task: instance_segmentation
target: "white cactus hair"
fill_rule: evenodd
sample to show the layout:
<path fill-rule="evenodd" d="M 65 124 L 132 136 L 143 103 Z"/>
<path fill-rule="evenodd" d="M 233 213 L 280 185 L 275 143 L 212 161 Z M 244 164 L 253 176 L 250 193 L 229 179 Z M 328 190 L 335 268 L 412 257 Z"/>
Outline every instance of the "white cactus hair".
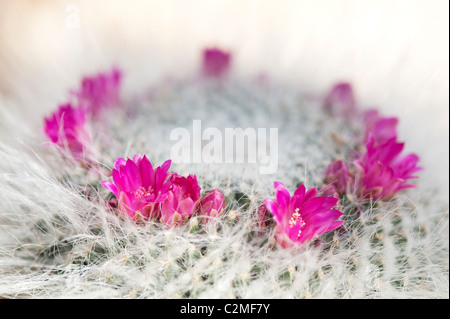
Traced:
<path fill-rule="evenodd" d="M 389 114 L 400 118 L 402 139 L 408 150 L 418 154 L 425 169 L 416 181 L 417 188 L 404 190 L 391 199 L 363 205 L 353 198 L 343 201 L 344 225 L 299 249 L 282 249 L 275 243 L 273 224 L 261 229 L 257 224 L 257 211 L 264 199 L 274 197 L 273 181 L 282 181 L 292 193 L 301 182 L 308 188 L 322 186 L 325 167 L 335 158 L 344 158 L 359 142 L 361 123 L 327 115 L 321 107 L 323 92 L 303 87 L 281 72 L 262 84 L 238 69 L 239 63 L 235 61 L 233 73 L 221 83 L 199 80 L 194 70 L 186 76 L 172 75 L 171 79 L 144 82 L 149 78 L 135 67 L 124 67 L 123 108 L 111 110 L 103 124 L 91 125 L 95 159 L 101 168 L 90 171 L 61 156 L 61 151 L 47 144 L 42 129 L 42 119 L 57 106 L 43 104 L 44 98 L 32 108 L 23 105 L 32 102 L 32 97 L 0 95 L 0 283 L 0 298 L 345 298 L 448 298 L 448 243 L 448 177 L 441 174 L 442 162 L 448 161 L 448 149 L 444 150 L 444 159 L 437 159 L 443 150 L 436 150 L 436 143 L 414 139 L 416 123 L 403 121 L 402 114 Z M 172 163 L 171 171 L 184 175 L 195 174 L 203 191 L 220 188 L 227 198 L 227 206 L 223 215 L 206 224 L 194 217 L 185 225 L 169 228 L 156 221 L 139 224 L 120 215 L 105 203 L 112 194 L 98 183 L 107 177 L 115 159 L 139 153 L 146 154 L 152 164 L 159 165 L 168 159 L 173 142 L 169 138 L 171 130 L 180 126 L 189 129 L 197 118 L 206 127 L 279 127 L 278 169 L 275 174 L 263 175 L 258 173 L 254 165 L 202 164 Z M 51 96 L 60 101 L 70 88 L 55 84 Z M 447 122 L 434 130 L 436 136 L 449 129 Z M 424 131 L 433 127 L 433 123 L 422 120 Z M 77 83 L 80 77 L 74 75 L 67 83 Z M 365 100 L 361 108 L 372 102 Z M 355 206 L 362 208 L 358 214 Z"/>

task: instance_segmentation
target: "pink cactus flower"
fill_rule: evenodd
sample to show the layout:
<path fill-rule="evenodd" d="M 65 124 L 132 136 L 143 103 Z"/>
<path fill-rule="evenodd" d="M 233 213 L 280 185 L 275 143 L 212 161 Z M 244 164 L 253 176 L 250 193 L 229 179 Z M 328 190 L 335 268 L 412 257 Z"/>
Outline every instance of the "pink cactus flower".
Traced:
<path fill-rule="evenodd" d="M 334 185 L 330 184 L 326 185 L 325 185 L 319 188 L 318 191 L 317 195 L 323 197 L 333 197 L 337 199 L 336 205 L 333 208 L 337 210 L 342 211 L 342 204 L 340 199 L 340 195 Z"/>
<path fill-rule="evenodd" d="M 230 68 L 232 58 L 231 53 L 222 50 L 217 48 L 208 48 L 203 51 L 202 71 L 204 76 L 208 77 L 219 78 L 225 76 L 228 72 Z"/>
<path fill-rule="evenodd" d="M 342 195 L 346 193 L 353 184 L 353 177 L 349 170 L 349 169 L 345 162 L 341 160 L 336 160 L 331 163 L 327 168 L 325 172 L 325 182 L 334 186 L 337 192 Z"/>
<path fill-rule="evenodd" d="M 413 174 L 423 169 L 417 165 L 419 160 L 417 155 L 413 154 L 409 154 L 405 156 L 400 155 L 404 147 L 404 143 L 399 143 L 394 139 L 389 139 L 386 143 L 379 145 L 374 135 L 370 134 L 365 144 L 367 151 L 361 158 L 355 161 L 358 171 L 355 178 L 358 190 L 358 196 L 362 199 L 366 200 L 373 199 L 388 199 L 395 195 L 399 190 L 416 187 L 408 182 L 409 179 L 418 178 Z"/>
<path fill-rule="evenodd" d="M 284 248 L 298 246 L 303 244 L 319 236 L 320 234 L 334 230 L 342 225 L 344 221 L 336 221 L 342 214 L 340 211 L 333 209 L 338 200 L 333 197 L 317 197 L 318 190 L 315 187 L 307 191 L 304 185 L 300 185 L 292 197 L 283 184 L 275 181 L 274 186 L 276 194 L 276 199 L 266 199 L 265 202 L 267 208 L 272 215 L 277 225 L 276 234 L 276 241 Z"/>
<path fill-rule="evenodd" d="M 392 139 L 397 139 L 397 131 L 398 117 L 382 117 L 376 109 L 370 109 L 365 111 L 363 115 L 363 120 L 365 124 L 365 133 L 364 140 L 367 140 L 368 136 L 372 134 L 377 145 L 385 144 L 387 142 Z"/>
<path fill-rule="evenodd" d="M 214 189 L 206 194 L 200 201 L 197 214 L 200 216 L 205 216 L 205 223 L 212 219 L 208 217 L 216 217 L 220 216 L 223 212 L 225 207 L 226 201 L 224 196 L 222 192 L 218 189 Z"/>
<path fill-rule="evenodd" d="M 179 176 L 174 172 L 169 181 L 170 185 L 170 189 L 167 194 L 167 196 L 161 205 L 161 210 L 160 221 L 169 226 L 177 225 L 185 223 L 192 215 L 196 211 L 201 197 L 200 193 L 201 189 L 198 184 L 197 179 L 195 175 L 190 175 L 187 177 Z"/>
<path fill-rule="evenodd" d="M 85 126 L 86 122 L 86 114 L 83 108 L 75 108 L 70 104 L 65 104 L 60 106 L 51 116 L 44 118 L 44 132 L 49 137 L 50 141 L 63 149 L 68 150 L 73 157 L 78 161 L 86 162 L 86 156 L 89 152 L 90 142 L 90 138 Z"/>
<path fill-rule="evenodd" d="M 82 79 L 81 88 L 75 94 L 82 103 L 87 106 L 87 110 L 94 118 L 99 116 L 104 108 L 118 105 L 120 101 L 120 92 L 122 77 L 122 73 L 119 69 L 113 68 L 110 72 L 100 73 L 94 76 L 87 76 Z"/>
<path fill-rule="evenodd" d="M 351 84 L 344 82 L 335 84 L 326 96 L 324 102 L 324 106 L 325 110 L 334 115 L 340 115 L 349 116 L 356 113 L 356 102 Z"/>
<path fill-rule="evenodd" d="M 169 182 L 170 174 L 168 173 L 171 163 L 170 159 L 165 162 L 159 167 L 153 167 L 145 155 L 135 154 L 132 160 L 128 159 L 119 158 L 115 161 L 112 175 L 114 183 L 107 181 L 102 181 L 101 184 L 115 195 L 118 200 L 118 207 L 123 214 L 137 221 L 141 219 L 148 220 L 154 220 L 160 216 L 160 205 L 166 198 L 170 189 L 171 183 Z"/>

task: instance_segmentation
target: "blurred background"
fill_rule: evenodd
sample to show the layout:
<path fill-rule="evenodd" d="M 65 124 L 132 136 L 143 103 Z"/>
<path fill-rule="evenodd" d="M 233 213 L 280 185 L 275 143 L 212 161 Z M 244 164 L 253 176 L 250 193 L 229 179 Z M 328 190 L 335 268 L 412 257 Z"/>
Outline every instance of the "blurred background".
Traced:
<path fill-rule="evenodd" d="M 336 81 L 345 80 L 353 83 L 359 100 L 363 105 L 379 107 L 386 115 L 399 116 L 401 137 L 408 140 L 407 149 L 420 153 L 426 167 L 433 167 L 430 173 L 448 189 L 449 129 L 449 2 L 444 0 L 190 0 L 1 0 L 0 5 L 0 111 L 2 116 L 8 112 L 23 112 L 25 123 L 39 125 L 43 115 L 54 109 L 58 103 L 63 102 L 69 89 L 77 86 L 82 75 L 110 68 L 114 64 L 120 66 L 126 74 L 125 90 L 131 93 L 141 91 L 163 76 L 185 76 L 199 69 L 201 49 L 206 46 L 218 46 L 232 51 L 234 55 L 234 71 L 245 75 L 268 74 L 272 78 L 295 82 L 306 91 L 322 94 Z"/>

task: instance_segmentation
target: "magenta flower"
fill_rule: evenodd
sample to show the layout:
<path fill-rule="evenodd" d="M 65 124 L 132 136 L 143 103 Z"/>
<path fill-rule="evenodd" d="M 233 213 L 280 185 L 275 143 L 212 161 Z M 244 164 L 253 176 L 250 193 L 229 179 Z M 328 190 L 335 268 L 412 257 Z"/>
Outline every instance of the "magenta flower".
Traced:
<path fill-rule="evenodd" d="M 208 48 L 203 51 L 203 55 L 202 70 L 204 76 L 209 77 L 214 77 L 218 78 L 226 75 L 229 70 L 231 62 L 231 53 L 222 50 L 217 48 Z"/>
<path fill-rule="evenodd" d="M 355 178 L 358 186 L 358 196 L 362 199 L 368 200 L 371 198 L 375 200 L 380 199 L 390 199 L 394 194 L 403 189 L 416 187 L 415 185 L 407 182 L 409 179 L 416 178 L 413 174 L 421 170 L 422 167 L 417 166 L 419 159 L 417 155 L 413 154 L 409 154 L 405 156 L 399 156 L 404 147 L 404 143 L 399 143 L 394 139 L 389 139 L 386 143 L 379 145 L 374 135 L 370 134 L 365 144 L 367 151 L 361 158 L 355 161 L 358 171 Z"/>
<path fill-rule="evenodd" d="M 171 164 L 170 160 L 166 161 L 162 166 L 153 168 L 150 162 L 145 155 L 135 154 L 133 160 L 120 158 L 115 161 L 112 175 L 114 183 L 107 181 L 102 181 L 101 184 L 115 195 L 118 200 L 118 205 L 121 212 L 135 220 L 139 220 L 141 218 L 153 220 L 160 216 L 160 205 L 166 198 L 170 189 L 171 184 L 168 180 L 170 176 L 168 172 Z"/>
<path fill-rule="evenodd" d="M 183 223 L 189 219 L 196 210 L 200 199 L 200 193 L 201 189 L 198 184 L 197 179 L 195 175 L 190 175 L 187 177 L 178 176 L 175 172 L 169 180 L 170 185 L 170 189 L 167 194 L 167 196 L 161 204 L 161 210 L 160 221 L 169 226 L 178 225 Z"/>
<path fill-rule="evenodd" d="M 60 106 L 50 117 L 44 118 L 44 131 L 51 141 L 63 149 L 67 149 L 74 158 L 78 161 L 83 161 L 87 153 L 89 153 L 90 139 L 85 127 L 86 119 L 86 114 L 83 108 L 75 108 L 70 104 L 65 104 Z"/>
<path fill-rule="evenodd" d="M 315 238 L 323 233 L 331 231 L 341 226 L 344 221 L 336 221 L 342 214 L 339 210 L 332 209 L 336 204 L 338 200 L 333 197 L 317 197 L 317 189 L 313 188 L 307 191 L 304 185 L 299 186 L 292 197 L 283 184 L 275 181 L 274 186 L 276 194 L 276 199 L 266 199 L 265 202 L 267 208 L 272 215 L 277 225 L 276 234 L 276 241 L 284 248 L 303 244 Z"/>
<path fill-rule="evenodd" d="M 81 88 L 75 94 L 82 103 L 87 106 L 88 112 L 94 116 L 92 117 L 98 117 L 102 110 L 108 107 L 118 105 L 120 101 L 120 91 L 122 76 L 122 72 L 119 70 L 114 68 L 108 73 L 100 73 L 94 76 L 87 76 L 82 79 Z"/>
<path fill-rule="evenodd" d="M 197 214 L 200 216 L 206 216 L 205 221 L 207 222 L 212 218 L 207 217 L 216 217 L 220 216 L 223 212 L 225 207 L 226 201 L 224 196 L 222 192 L 218 189 L 214 189 L 206 194 L 200 201 Z"/>
<path fill-rule="evenodd" d="M 346 193 L 353 184 L 353 177 L 348 168 L 345 162 L 341 160 L 336 160 L 331 163 L 327 168 L 325 172 L 325 182 L 334 186 L 337 192 L 342 195 Z"/>
<path fill-rule="evenodd" d="M 368 136 L 372 134 L 377 145 L 384 144 L 390 140 L 397 138 L 397 130 L 398 118 L 394 117 L 382 117 L 377 110 L 371 109 L 364 112 L 363 119 L 365 123 L 365 133 L 364 140 L 367 140 Z"/>
<path fill-rule="evenodd" d="M 348 116 L 356 112 L 356 102 L 351 84 L 344 82 L 335 84 L 330 91 L 326 96 L 324 102 L 324 106 L 325 110 L 334 115 L 343 115 Z"/>
<path fill-rule="evenodd" d="M 334 185 L 330 184 L 326 185 L 325 185 L 319 188 L 318 191 L 317 195 L 323 197 L 333 197 L 337 199 L 336 205 L 332 208 L 339 210 L 342 210 L 342 204 L 340 199 L 340 195 Z"/>

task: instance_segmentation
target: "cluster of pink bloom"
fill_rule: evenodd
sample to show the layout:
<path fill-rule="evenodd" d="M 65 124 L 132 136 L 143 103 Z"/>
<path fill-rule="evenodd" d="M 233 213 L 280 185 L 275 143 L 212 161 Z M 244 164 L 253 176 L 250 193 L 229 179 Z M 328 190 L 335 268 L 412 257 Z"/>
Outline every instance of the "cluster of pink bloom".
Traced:
<path fill-rule="evenodd" d="M 347 120 L 355 118 L 362 118 L 365 128 L 363 139 L 365 148 L 363 152 L 355 151 L 350 166 L 343 160 L 333 161 L 325 171 L 325 185 L 318 190 L 314 187 L 306 192 L 305 185 L 300 185 L 292 197 L 284 185 L 276 181 L 274 185 L 276 195 L 276 199 L 266 199 L 265 204 L 260 206 L 258 213 L 259 222 L 260 226 L 265 227 L 267 222 L 267 211 L 271 213 L 276 224 L 276 240 L 284 248 L 303 244 L 317 237 L 322 234 L 339 228 L 345 221 L 338 220 L 342 215 L 341 196 L 348 193 L 354 193 L 361 201 L 385 199 L 389 199 L 402 189 L 416 187 L 407 180 L 418 177 L 413 174 L 423 168 L 417 166 L 419 159 L 415 154 L 401 155 L 404 144 L 397 141 L 397 125 L 399 120 L 395 117 L 382 117 L 377 110 L 367 110 L 360 116 L 352 86 L 348 83 L 343 82 L 334 86 L 324 99 L 324 110 L 334 116 L 344 116 Z"/>
<path fill-rule="evenodd" d="M 362 119 L 365 128 L 362 139 L 364 151 L 354 153 L 358 154 L 347 163 L 342 160 L 337 160 L 331 163 L 325 173 L 325 181 L 335 187 L 340 194 L 352 193 L 362 201 L 377 200 L 385 200 L 391 198 L 400 190 L 416 186 L 407 181 L 418 177 L 414 174 L 422 169 L 418 164 L 419 160 L 418 156 L 414 154 L 401 155 L 405 144 L 398 142 L 397 126 L 398 118 L 381 116 L 377 110 L 371 109 L 358 114 L 355 104 L 351 87 L 347 84 L 338 84 L 331 91 L 324 104 L 325 108 L 335 107 L 333 113 L 345 113 L 351 109 L 358 119 Z M 346 110 L 341 112 L 339 109 Z"/>
<path fill-rule="evenodd" d="M 114 69 L 109 73 L 101 73 L 97 75 L 83 78 L 79 89 L 74 92 L 75 102 L 60 105 L 57 110 L 48 117 L 44 118 L 44 131 L 51 142 L 57 145 L 64 150 L 72 157 L 79 162 L 88 163 L 91 145 L 87 127 L 87 119 L 93 118 L 97 118 L 104 109 L 118 104 L 120 97 L 120 86 L 122 74 L 118 69 Z"/>
<path fill-rule="evenodd" d="M 117 206 L 122 214 L 138 222 L 143 221 L 159 221 L 168 226 L 175 226 L 184 224 L 193 216 L 197 216 L 206 223 L 224 212 L 226 201 L 222 192 L 216 188 L 202 197 L 200 188 L 196 176 L 190 175 L 186 177 L 180 176 L 176 173 L 169 173 L 171 161 L 166 161 L 160 166 L 154 167 L 145 155 L 136 154 L 132 159 L 118 158 L 115 162 L 112 171 L 113 182 L 107 181 L 101 181 L 102 185 L 114 194 L 117 200 Z M 261 220 L 260 228 L 265 228 L 266 216 L 267 211 L 271 213 L 277 225 L 276 240 L 284 248 L 303 244 L 317 237 L 323 233 L 331 231 L 342 225 L 344 221 L 336 221 L 343 214 L 335 208 L 340 207 L 338 195 L 329 186 L 319 191 L 315 188 L 306 191 L 305 185 L 301 185 L 291 198 L 288 190 L 281 183 L 275 182 L 276 199 L 266 199 L 264 204 L 260 206 L 258 213 Z"/>
<path fill-rule="evenodd" d="M 302 245 L 316 238 L 322 234 L 339 228 L 345 222 L 339 219 L 342 215 L 341 196 L 351 193 L 363 201 L 370 200 L 389 199 L 402 189 L 415 187 L 407 180 L 418 177 L 413 175 L 422 168 L 417 166 L 419 159 L 415 154 L 401 155 L 405 144 L 397 141 L 397 130 L 398 119 L 394 117 L 382 117 L 377 110 L 366 111 L 360 114 L 350 83 L 339 83 L 333 87 L 324 100 L 324 110 L 334 116 L 343 116 L 347 119 L 357 119 L 363 121 L 365 128 L 362 136 L 364 151 L 355 150 L 352 160 L 336 160 L 329 165 L 325 173 L 325 185 L 307 190 L 304 185 L 300 185 L 292 196 L 286 187 L 280 182 L 274 182 L 275 198 L 265 200 L 258 210 L 257 215 L 259 227 L 263 230 L 272 220 L 275 225 L 275 238 L 282 248 Z M 132 159 L 117 158 L 111 173 L 112 181 L 101 181 L 102 185 L 115 195 L 115 206 L 125 216 L 137 222 L 150 221 L 158 221 L 168 226 L 184 225 L 191 217 L 196 216 L 205 223 L 221 215 L 225 211 L 226 200 L 222 192 L 216 188 L 201 197 L 201 188 L 195 175 L 182 176 L 169 172 L 171 161 L 166 161 L 160 166 L 154 167 L 145 155 L 136 154 Z M 111 72 L 83 78 L 80 88 L 73 93 L 77 101 L 75 106 L 69 103 L 62 105 L 49 117 L 45 119 L 45 131 L 51 142 L 68 151 L 76 160 L 86 162 L 85 157 L 90 148 L 90 139 L 86 126 L 87 119 L 98 119 L 104 110 L 120 103 L 120 88 L 122 73 L 115 68 Z M 216 48 L 203 50 L 202 75 L 209 78 L 222 78 L 228 73 L 231 61 L 231 54 Z"/>
<path fill-rule="evenodd" d="M 113 193 L 118 200 L 119 210 L 125 215 L 137 221 L 144 220 L 159 220 L 164 224 L 170 226 L 183 224 L 194 215 L 202 217 L 205 222 L 223 213 L 225 206 L 225 198 L 221 191 L 214 189 L 201 198 L 201 189 L 195 175 L 184 177 L 174 173 L 169 173 L 171 161 L 167 161 L 158 167 L 153 167 L 145 155 L 136 154 L 132 159 L 119 158 L 115 161 L 112 173 L 113 183 L 103 180 L 102 185 Z"/>

